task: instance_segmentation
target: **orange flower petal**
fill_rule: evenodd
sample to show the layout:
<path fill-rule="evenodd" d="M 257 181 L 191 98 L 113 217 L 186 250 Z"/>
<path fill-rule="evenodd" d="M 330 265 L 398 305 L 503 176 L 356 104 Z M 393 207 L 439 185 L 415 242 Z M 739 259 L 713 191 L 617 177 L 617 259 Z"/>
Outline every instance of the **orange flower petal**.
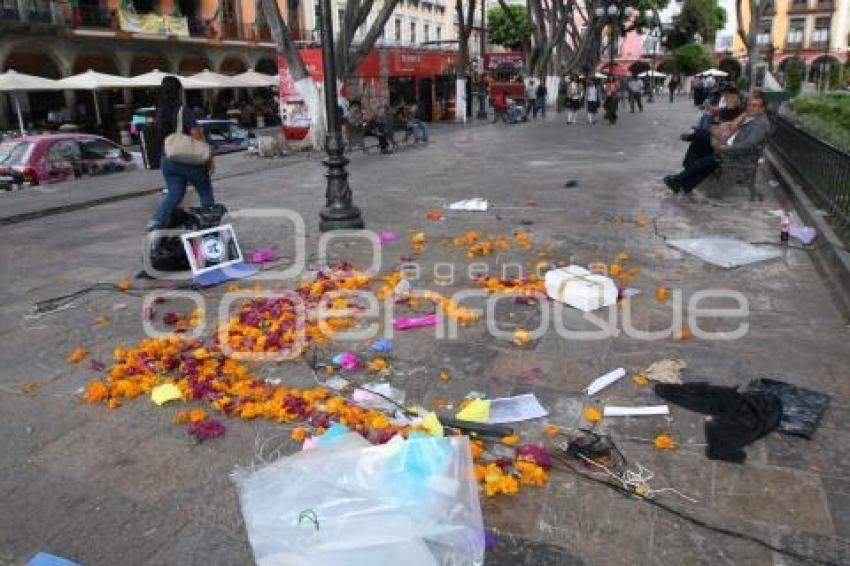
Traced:
<path fill-rule="evenodd" d="M 554 436 L 560 434 L 561 430 L 559 426 L 553 425 L 547 425 L 543 430 L 544 434 L 551 436 Z"/>
<path fill-rule="evenodd" d="M 84 347 L 81 346 L 76 348 L 71 352 L 67 355 L 66 359 L 69 363 L 73 363 L 75 364 L 81 362 L 88 354 L 88 350 Z"/>
<path fill-rule="evenodd" d="M 584 419 L 591 423 L 596 423 L 602 420 L 603 414 L 601 410 L 594 406 L 589 406 L 584 409 L 583 414 Z"/>
<path fill-rule="evenodd" d="M 518 444 L 521 438 L 515 433 L 504 436 L 500 439 L 503 444 L 512 445 Z"/>
<path fill-rule="evenodd" d="M 671 450 L 676 447 L 676 443 L 674 439 L 668 435 L 664 434 L 656 436 L 653 442 L 655 448 L 659 450 Z"/>

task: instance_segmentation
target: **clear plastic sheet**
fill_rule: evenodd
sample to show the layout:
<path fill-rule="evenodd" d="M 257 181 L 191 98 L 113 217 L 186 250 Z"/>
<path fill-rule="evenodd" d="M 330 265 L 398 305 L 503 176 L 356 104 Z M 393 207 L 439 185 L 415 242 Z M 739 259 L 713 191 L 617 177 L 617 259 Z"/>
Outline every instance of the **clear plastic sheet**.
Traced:
<path fill-rule="evenodd" d="M 256 561 L 259 566 L 284 565 L 336 566 L 360 564 L 402 564 L 406 566 L 472 566 L 484 564 L 483 523 L 467 437 L 438 438 L 415 434 L 408 440 L 395 439 L 384 445 L 372 446 L 356 433 L 345 433 L 308 451 L 303 451 L 258 469 L 237 471 L 233 476 L 238 489 L 241 507 Z"/>
<path fill-rule="evenodd" d="M 829 395 L 805 388 L 779 381 L 764 378 L 750 382 L 746 388 L 747 392 L 765 392 L 770 393 L 778 397 L 782 406 L 781 418 L 777 430 L 785 434 L 801 436 L 810 440 L 819 426 L 821 420 L 830 403 L 831 398 Z"/>
<path fill-rule="evenodd" d="M 726 237 L 704 237 L 698 238 L 667 240 L 667 245 L 694 255 L 711 264 L 726 268 L 731 268 L 781 257 L 784 253 L 779 250 L 751 244 L 745 241 Z"/>

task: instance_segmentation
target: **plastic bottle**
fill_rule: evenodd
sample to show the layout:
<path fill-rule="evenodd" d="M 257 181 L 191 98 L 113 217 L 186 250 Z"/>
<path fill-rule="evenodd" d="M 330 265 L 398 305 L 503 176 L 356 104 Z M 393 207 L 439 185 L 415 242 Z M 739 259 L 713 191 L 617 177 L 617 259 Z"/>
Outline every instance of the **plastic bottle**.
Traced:
<path fill-rule="evenodd" d="M 787 212 L 782 215 L 781 219 L 780 228 L 780 237 L 781 241 L 786 242 L 789 240 L 789 236 L 790 224 L 791 223 L 789 214 Z"/>

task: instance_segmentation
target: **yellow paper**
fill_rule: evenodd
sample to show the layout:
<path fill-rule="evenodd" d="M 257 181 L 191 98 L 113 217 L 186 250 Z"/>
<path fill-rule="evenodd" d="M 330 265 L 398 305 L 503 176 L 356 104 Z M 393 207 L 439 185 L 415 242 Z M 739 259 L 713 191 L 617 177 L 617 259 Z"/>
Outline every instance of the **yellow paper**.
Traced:
<path fill-rule="evenodd" d="M 443 437 L 444 433 L 442 425 L 434 412 L 429 412 L 424 418 L 421 425 L 431 436 Z"/>
<path fill-rule="evenodd" d="M 490 419 L 490 400 L 474 399 L 461 410 L 456 416 L 457 419 L 471 422 L 484 423 L 488 423 Z"/>
<path fill-rule="evenodd" d="M 156 405 L 162 405 L 168 402 L 182 399 L 182 392 L 175 384 L 166 383 L 154 387 L 151 392 L 151 398 Z"/>

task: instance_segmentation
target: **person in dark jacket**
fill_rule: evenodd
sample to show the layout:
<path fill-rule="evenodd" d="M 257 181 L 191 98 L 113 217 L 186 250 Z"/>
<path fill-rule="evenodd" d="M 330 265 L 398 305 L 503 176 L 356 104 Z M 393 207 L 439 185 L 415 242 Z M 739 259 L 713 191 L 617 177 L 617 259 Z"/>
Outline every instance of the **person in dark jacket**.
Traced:
<path fill-rule="evenodd" d="M 148 226 L 149 231 L 163 228 L 174 209 L 181 203 L 185 195 L 187 185 L 191 184 L 198 193 L 201 206 L 209 207 L 215 204 L 210 176 L 214 171 L 214 164 L 212 158 L 205 165 L 190 165 L 174 162 L 167 157 L 163 149 L 165 138 L 179 130 L 200 141 L 206 142 L 205 136 L 197 123 L 193 110 L 187 105 L 183 105 L 183 90 L 180 82 L 175 76 L 165 76 L 162 81 L 158 100 L 156 122 L 158 152 L 161 156 L 159 167 L 165 182 L 166 194 L 157 207 Z"/>

